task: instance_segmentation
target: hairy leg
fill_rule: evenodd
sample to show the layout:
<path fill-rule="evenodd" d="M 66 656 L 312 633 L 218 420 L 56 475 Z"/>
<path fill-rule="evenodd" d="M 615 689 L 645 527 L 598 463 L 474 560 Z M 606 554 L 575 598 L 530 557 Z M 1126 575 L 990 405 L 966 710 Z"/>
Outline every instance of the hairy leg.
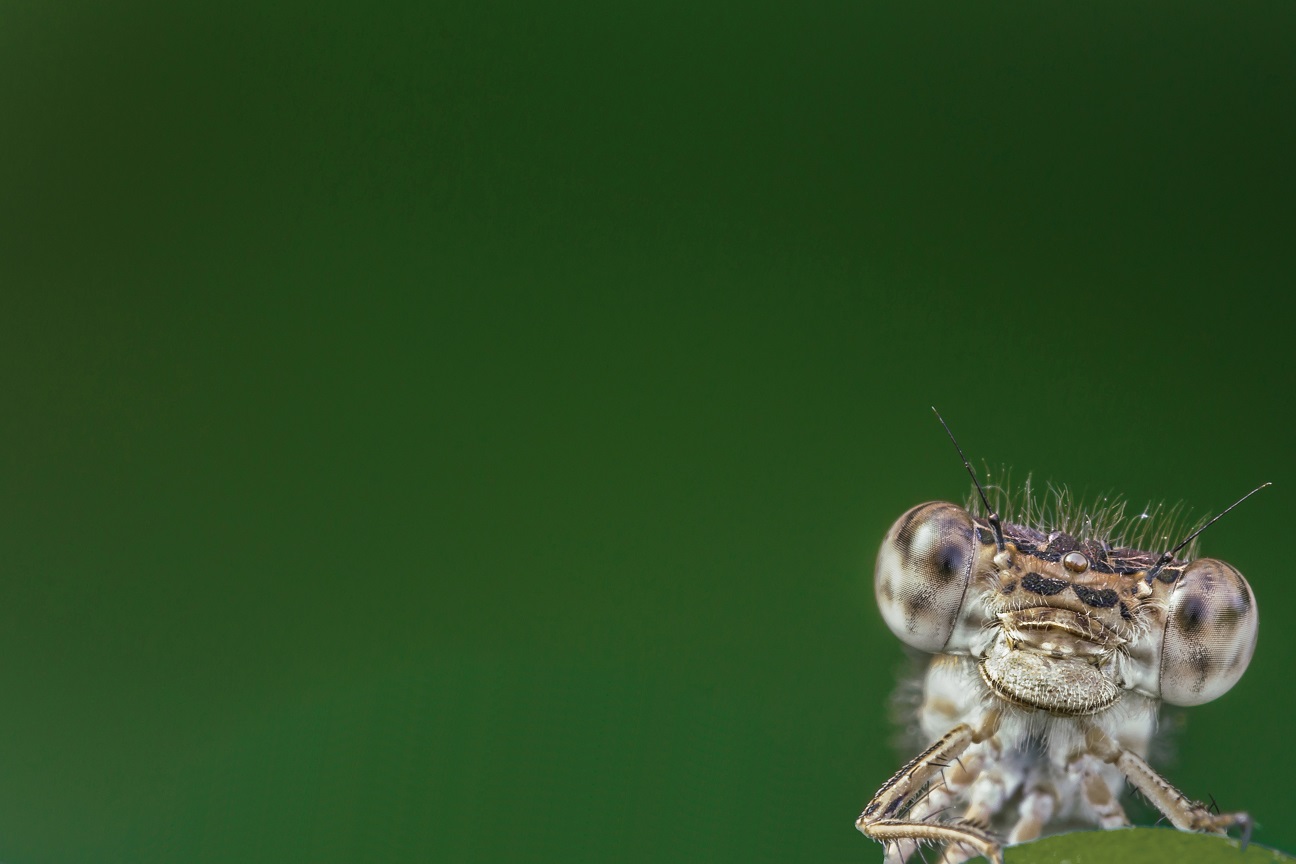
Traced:
<path fill-rule="evenodd" d="M 996 864 L 1003 864 L 999 840 L 988 831 L 973 825 L 927 822 L 910 818 L 907 810 L 928 783 L 933 781 L 940 772 L 953 766 L 970 745 L 991 738 L 998 727 L 999 715 L 991 711 L 976 729 L 965 723 L 957 725 L 926 750 L 908 763 L 880 788 L 856 822 L 857 828 L 868 836 L 886 844 L 896 841 L 940 842 L 967 845 Z"/>

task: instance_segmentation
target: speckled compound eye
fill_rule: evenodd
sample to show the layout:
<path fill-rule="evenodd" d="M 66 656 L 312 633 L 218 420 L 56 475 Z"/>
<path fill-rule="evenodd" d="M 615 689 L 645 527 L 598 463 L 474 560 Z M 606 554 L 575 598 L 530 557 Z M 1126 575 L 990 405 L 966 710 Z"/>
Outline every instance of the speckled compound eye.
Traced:
<path fill-rule="evenodd" d="M 911 509 L 894 524 L 884 539 L 878 558 L 875 579 L 875 592 L 882 616 L 893 633 L 908 645 L 932 653 L 945 649 L 959 617 L 976 552 L 975 527 L 970 513 L 951 503 L 932 502 Z"/>
<path fill-rule="evenodd" d="M 1242 574 L 1227 563 L 1214 559 L 1199 559 L 1188 566 L 1177 581 L 1170 597 L 1162 653 L 1160 688 L 1162 698 L 1173 705 L 1190 706 L 1205 703 L 1226 693 L 1243 674 L 1253 654 L 1258 632 L 1258 613 L 1254 595 Z"/>

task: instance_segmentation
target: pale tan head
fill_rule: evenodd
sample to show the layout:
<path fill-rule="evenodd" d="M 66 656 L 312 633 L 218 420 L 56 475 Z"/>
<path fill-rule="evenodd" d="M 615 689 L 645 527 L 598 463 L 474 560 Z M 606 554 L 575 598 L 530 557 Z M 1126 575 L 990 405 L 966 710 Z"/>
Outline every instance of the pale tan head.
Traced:
<path fill-rule="evenodd" d="M 989 684 L 1008 699 L 1059 713 L 1090 713 L 1114 703 L 1122 690 L 1134 690 L 1176 705 L 1197 705 L 1223 695 L 1240 679 L 1254 651 L 1258 630 L 1258 609 L 1249 585 L 1238 570 L 1216 558 L 1182 561 L 1149 552 L 1008 523 L 1002 526 L 1002 549 L 992 522 L 949 502 L 930 502 L 907 511 L 888 531 L 878 555 L 874 590 L 883 619 L 895 635 L 911 647 L 930 653 L 971 654 L 983 660 L 997 650 L 984 669 Z M 1011 677 L 1013 668 L 1038 661 L 1055 665 L 1057 674 L 1083 677 L 1095 696 L 1079 709 L 1016 693 Z"/>

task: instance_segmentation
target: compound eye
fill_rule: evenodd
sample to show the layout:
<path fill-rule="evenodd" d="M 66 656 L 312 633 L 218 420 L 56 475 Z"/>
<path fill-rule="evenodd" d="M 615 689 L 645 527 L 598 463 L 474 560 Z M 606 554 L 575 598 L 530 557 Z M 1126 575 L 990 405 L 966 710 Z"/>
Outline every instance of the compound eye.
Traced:
<path fill-rule="evenodd" d="M 1192 706 L 1210 701 L 1226 693 L 1243 674 L 1252 656 L 1258 635 L 1258 613 L 1254 595 L 1242 574 L 1227 563 L 1214 559 L 1199 559 L 1188 566 L 1177 581 L 1169 602 L 1163 646 L 1160 679 L 1161 696 L 1166 702 L 1181 706 Z"/>
<path fill-rule="evenodd" d="M 943 502 L 932 502 L 915 507 L 902 516 L 887 533 L 879 553 L 875 577 L 875 594 L 884 620 L 895 635 L 910 646 L 933 654 L 945 649 L 959 617 L 976 551 L 975 526 L 969 513 L 956 505 Z"/>

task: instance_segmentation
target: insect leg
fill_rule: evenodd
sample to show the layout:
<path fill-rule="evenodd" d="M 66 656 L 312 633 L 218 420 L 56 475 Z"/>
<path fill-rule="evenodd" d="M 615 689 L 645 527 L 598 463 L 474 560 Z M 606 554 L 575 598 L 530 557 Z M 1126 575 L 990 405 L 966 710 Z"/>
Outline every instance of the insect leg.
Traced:
<path fill-rule="evenodd" d="M 1090 752 L 1079 756 L 1068 765 L 1068 773 L 1076 779 L 1084 797 L 1097 817 L 1099 826 L 1104 829 L 1110 829 L 1129 826 L 1130 822 L 1119 800 L 1120 789 L 1113 787 L 1104 771 L 1104 762 Z M 1118 776 L 1110 778 L 1118 787 L 1121 782 Z"/>
<path fill-rule="evenodd" d="M 954 809 L 960 796 L 977 777 L 981 771 L 984 760 L 982 751 L 990 742 L 970 744 L 961 757 L 955 757 L 954 762 L 940 769 L 940 781 L 931 783 L 927 788 L 902 815 L 910 821 L 922 821 L 931 824 L 931 820 Z M 920 845 L 917 840 L 898 841 L 895 854 L 886 860 L 902 864 L 910 858 Z"/>
<path fill-rule="evenodd" d="M 958 824 L 916 822 L 902 819 L 881 819 L 858 827 L 862 832 L 879 841 L 906 839 L 929 842 L 966 843 L 995 864 L 1004 864 L 999 841 L 993 834 L 974 826 Z"/>
<path fill-rule="evenodd" d="M 903 815 L 909 821 L 926 821 L 939 816 L 951 810 L 956 802 L 956 797 L 949 788 L 946 779 L 929 785 L 926 791 L 918 797 Z M 919 839 L 904 839 L 896 841 L 892 850 L 885 858 L 886 864 L 905 864 L 921 845 Z"/>
<path fill-rule="evenodd" d="M 1056 794 L 1050 789 L 1036 786 L 1030 789 L 1024 795 L 1019 806 L 1019 817 L 1008 837 L 1008 844 L 1024 843 L 1038 838 L 1042 832 L 1043 827 L 1053 817 L 1057 804 Z"/>
<path fill-rule="evenodd" d="M 1105 733 L 1091 726 L 1086 735 L 1088 753 L 1116 767 L 1136 790 L 1163 814 L 1177 829 L 1189 831 L 1203 831 L 1222 834 L 1232 826 L 1241 827 L 1243 848 L 1249 839 L 1253 822 L 1245 812 L 1225 813 L 1214 813 L 1201 803 L 1190 799 L 1157 772 L 1141 757 L 1130 750 L 1117 746 Z"/>
<path fill-rule="evenodd" d="M 1180 830 L 1203 831 L 1223 834 L 1231 827 L 1238 826 L 1242 829 L 1243 846 L 1249 838 L 1252 822 L 1250 816 L 1243 812 L 1214 814 L 1201 803 L 1191 800 L 1148 765 L 1145 760 L 1128 750 L 1121 750 L 1109 759 L 1120 770 L 1134 787 L 1167 817 L 1171 824 Z"/>
<path fill-rule="evenodd" d="M 964 819 L 969 822 L 980 824 L 988 824 L 992 818 L 998 814 L 1007 800 L 1014 794 L 1022 782 L 1023 776 L 1020 766 L 1004 760 L 1002 750 L 996 738 L 985 743 L 988 751 L 985 761 L 986 765 L 972 786 L 969 803 Z"/>
<path fill-rule="evenodd" d="M 967 843 L 991 861 L 1002 864 L 999 840 L 987 831 L 973 825 L 936 823 L 901 817 L 907 803 L 950 762 L 960 756 L 971 744 L 980 742 L 992 736 L 998 725 L 998 713 L 991 712 L 978 730 L 965 723 L 957 725 L 930 747 L 908 763 L 880 788 L 856 822 L 856 827 L 867 836 L 884 843 L 903 840 Z"/>
<path fill-rule="evenodd" d="M 1023 775 L 1020 766 L 1004 760 L 1001 748 L 993 737 L 982 745 L 986 750 L 985 765 L 971 787 L 968 806 L 962 823 L 978 827 L 987 827 L 1022 783 Z M 976 854 L 960 843 L 949 843 L 945 847 L 940 864 L 959 864 Z"/>

